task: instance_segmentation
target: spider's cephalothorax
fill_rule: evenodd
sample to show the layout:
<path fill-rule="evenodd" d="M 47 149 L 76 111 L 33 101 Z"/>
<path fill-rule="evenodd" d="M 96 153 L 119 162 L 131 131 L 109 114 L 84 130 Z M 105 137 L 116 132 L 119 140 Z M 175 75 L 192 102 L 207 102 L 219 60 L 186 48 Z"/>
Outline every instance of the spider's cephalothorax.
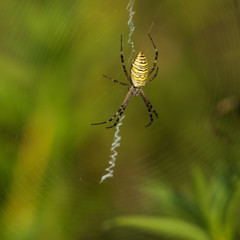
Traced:
<path fill-rule="evenodd" d="M 135 96 L 139 95 L 141 91 L 141 87 L 134 87 L 134 85 L 132 85 L 130 89 L 131 89 L 133 96 Z"/>
<path fill-rule="evenodd" d="M 103 76 L 119 84 L 126 86 L 130 87 L 129 88 L 128 92 L 124 100 L 119 109 L 115 114 L 113 117 L 112 117 L 107 121 L 91 124 L 95 125 L 107 123 L 111 121 L 116 117 L 117 117 L 117 119 L 113 126 L 107 127 L 108 128 L 115 127 L 119 121 L 121 116 L 125 110 L 130 99 L 132 95 L 136 96 L 140 94 L 146 105 L 148 109 L 148 111 L 150 118 L 150 123 L 146 125 L 146 127 L 150 125 L 152 123 L 153 119 L 152 112 L 154 113 L 157 118 L 159 116 L 158 115 L 152 106 L 146 95 L 142 89 L 143 86 L 147 83 L 153 80 L 157 75 L 158 71 L 158 66 L 154 75 L 151 79 L 147 79 L 150 75 L 155 69 L 158 56 L 158 51 L 150 35 L 151 34 L 148 34 L 151 41 L 154 47 L 155 51 L 155 57 L 152 69 L 148 72 L 148 63 L 146 58 L 144 54 L 140 51 L 134 59 L 133 59 L 130 70 L 130 78 L 129 76 L 126 69 L 124 62 L 122 47 L 122 35 L 121 38 L 121 60 L 124 72 L 130 84 L 121 82 L 111 78 L 104 75 Z"/>

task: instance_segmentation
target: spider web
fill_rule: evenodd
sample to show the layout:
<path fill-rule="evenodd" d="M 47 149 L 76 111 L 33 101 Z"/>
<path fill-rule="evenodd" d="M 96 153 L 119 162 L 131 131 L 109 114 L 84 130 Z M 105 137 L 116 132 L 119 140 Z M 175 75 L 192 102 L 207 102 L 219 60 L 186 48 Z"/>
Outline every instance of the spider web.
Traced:
<path fill-rule="evenodd" d="M 112 145 L 111 144 L 111 149 L 112 155 L 110 156 L 111 160 L 109 162 L 110 165 L 106 170 L 108 173 L 102 176 L 100 183 L 102 183 L 106 178 L 110 178 L 113 177 L 113 169 L 115 165 L 117 154 L 118 156 L 118 151 L 117 153 L 116 148 L 120 146 L 120 144 L 121 136 L 119 135 L 120 129 L 121 124 L 122 126 L 122 121 L 125 116 L 123 115 L 120 119 L 118 125 L 116 126 L 116 130 L 114 134 L 114 139 Z"/>
<path fill-rule="evenodd" d="M 239 157 L 238 105 L 239 99 L 239 3 L 234 4 L 223 0 L 207 2 L 207 1 L 130 1 L 121 2 L 109 1 L 100 2 L 94 1 L 7 1 L 1 3 L 1 13 L 0 30 L 3 36 L 0 42 L 1 56 L 0 118 L 1 130 L 1 172 L 0 239 L 56 239 L 60 240 L 83 239 L 157 239 L 149 235 L 140 234 L 136 231 L 117 229 L 106 230 L 105 221 L 120 215 L 139 214 L 153 215 L 162 213 L 153 201 L 153 197 L 145 194 L 144 189 L 151 181 L 163 183 L 183 189 L 188 189 L 192 167 L 199 164 L 209 175 L 216 170 L 225 170 L 227 161 L 234 168 Z M 131 59 L 134 48 L 145 51 L 151 66 L 154 52 L 147 36 L 149 31 L 159 51 L 159 75 L 146 89 L 146 93 L 161 118 L 155 119 L 150 128 L 144 128 L 148 115 L 140 98 L 133 98 L 128 107 L 118 140 L 121 136 L 121 150 L 115 170 L 114 178 L 99 185 L 105 167 L 109 146 L 119 146 L 115 140 L 111 145 L 113 132 L 101 127 L 92 127 L 90 123 L 109 116 L 115 109 L 126 92 L 125 88 L 103 79 L 102 74 L 106 73 L 120 81 L 124 77 L 119 58 L 121 32 L 129 38 L 123 41 L 125 59 Z"/>
<path fill-rule="evenodd" d="M 100 182 L 101 184 L 106 178 L 110 178 L 113 177 L 113 169 L 115 165 L 117 154 L 118 156 L 118 151 L 117 153 L 116 148 L 120 146 L 120 142 L 121 138 L 119 134 L 120 130 L 120 126 L 122 125 L 122 121 L 125 116 L 123 115 L 120 119 L 119 124 L 117 125 L 111 149 L 112 155 L 110 156 L 111 160 L 109 162 L 110 165 L 107 169 L 106 167 L 107 174 L 103 175 Z M 133 10 L 134 0 L 130 0 L 130 1 L 128 4 L 127 9 L 129 12 L 129 18 L 128 23 L 129 29 L 128 42 L 132 47 L 131 55 L 130 55 L 129 59 L 131 59 L 134 52 L 135 52 L 134 48 L 134 44 L 132 40 L 131 39 L 134 29 L 135 29 L 133 21 L 133 16 L 135 13 Z"/>

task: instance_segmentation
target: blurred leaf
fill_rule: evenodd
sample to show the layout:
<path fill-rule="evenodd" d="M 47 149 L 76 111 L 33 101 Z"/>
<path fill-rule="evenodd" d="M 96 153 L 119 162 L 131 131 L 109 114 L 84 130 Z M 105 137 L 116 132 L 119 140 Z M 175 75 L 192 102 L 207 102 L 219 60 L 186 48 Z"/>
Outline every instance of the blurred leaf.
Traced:
<path fill-rule="evenodd" d="M 239 228 L 238 223 L 238 212 L 240 196 L 240 187 L 239 183 L 235 178 L 235 182 L 232 181 L 232 175 L 227 172 L 213 172 L 210 179 L 207 178 L 200 168 L 195 168 L 193 171 L 193 185 L 192 189 L 193 195 L 182 192 L 170 186 L 155 182 L 148 182 L 147 186 L 143 190 L 152 196 L 159 206 L 159 212 L 166 215 L 171 218 L 171 217 L 184 219 L 189 222 L 193 223 L 204 229 L 211 237 L 211 239 L 218 240 L 220 239 L 229 240 L 235 239 L 237 232 Z"/>
<path fill-rule="evenodd" d="M 210 219 L 209 218 L 209 194 L 208 185 L 206 180 L 202 172 L 199 168 L 195 168 L 193 171 L 193 185 L 194 183 L 193 190 L 196 202 L 204 219 L 202 219 L 209 223 Z"/>
<path fill-rule="evenodd" d="M 163 205 L 163 209 L 160 211 L 169 214 L 170 212 L 174 213 L 174 216 L 185 216 L 191 219 L 192 220 L 196 220 L 196 218 L 199 222 L 199 215 L 197 210 L 194 204 L 189 200 L 180 192 L 168 186 L 152 182 L 152 183 L 148 184 L 144 191 L 148 194 L 152 195 L 155 199 Z"/>
<path fill-rule="evenodd" d="M 123 226 L 128 227 L 135 228 L 148 233 L 158 236 L 163 236 L 173 237 L 177 239 L 192 240 L 208 240 L 210 239 L 204 231 L 200 228 L 194 224 L 178 219 L 174 218 L 153 217 L 141 216 L 129 216 L 125 217 L 116 218 L 113 222 L 110 222 L 110 225 L 115 226 Z"/>
<path fill-rule="evenodd" d="M 238 228 L 239 218 L 239 214 L 238 208 L 239 210 L 240 194 L 240 183 L 238 180 L 237 184 L 236 189 L 233 196 L 228 205 L 228 207 L 226 211 L 225 227 L 226 231 L 227 239 L 233 239 L 234 234 L 235 230 L 236 229 Z"/>

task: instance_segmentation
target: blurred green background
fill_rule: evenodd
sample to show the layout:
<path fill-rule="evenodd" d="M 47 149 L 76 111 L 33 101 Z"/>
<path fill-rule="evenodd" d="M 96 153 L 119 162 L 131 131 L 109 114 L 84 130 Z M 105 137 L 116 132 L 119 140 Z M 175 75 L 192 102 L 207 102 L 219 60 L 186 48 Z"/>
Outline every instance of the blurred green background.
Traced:
<path fill-rule="evenodd" d="M 49 239 L 54 240 L 153 239 L 231 240 L 240 238 L 240 187 L 239 183 L 240 131 L 239 105 L 240 87 L 240 3 L 236 0 L 152 0 L 148 1 L 136 0 L 133 6 L 133 22 L 135 28 L 132 37 L 136 52 L 143 51 L 152 66 L 155 52 L 147 35 L 149 31 L 159 51 L 159 70 L 157 78 L 143 89 L 159 115 L 149 128 L 144 127 L 150 120 L 144 103 L 140 97 L 132 98 L 125 112 L 125 117 L 120 129 L 121 141 L 114 171 L 114 177 L 107 179 L 101 184 L 99 182 L 109 164 L 115 129 L 105 129 L 105 125 L 93 126 L 89 124 L 107 120 L 116 112 L 127 92 L 127 88 L 104 78 L 102 74 L 127 82 L 120 61 L 120 37 L 123 33 L 123 45 L 126 67 L 130 68 L 132 47 L 128 44 L 129 26 L 128 1 L 44 0 L 13 0 L 0 2 L 0 143 L 0 239 L 27 240 Z"/>

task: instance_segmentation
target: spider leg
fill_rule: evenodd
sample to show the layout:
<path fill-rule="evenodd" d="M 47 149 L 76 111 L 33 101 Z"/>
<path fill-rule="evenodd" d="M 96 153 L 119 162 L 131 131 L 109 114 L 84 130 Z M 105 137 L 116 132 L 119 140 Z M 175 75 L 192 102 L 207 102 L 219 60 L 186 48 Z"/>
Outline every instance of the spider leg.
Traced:
<path fill-rule="evenodd" d="M 129 76 L 128 75 L 124 61 L 123 53 L 122 46 L 122 34 L 121 37 L 121 56 L 120 54 L 121 58 L 121 61 L 124 72 L 129 82 L 131 83 L 131 80 Z"/>
<path fill-rule="evenodd" d="M 116 121 L 112 126 L 106 127 L 108 129 L 114 127 L 118 124 L 119 121 L 121 116 L 125 110 L 125 107 L 119 114 Z"/>
<path fill-rule="evenodd" d="M 124 101 L 121 106 L 118 112 L 119 113 L 116 121 L 112 126 L 106 127 L 107 129 L 110 128 L 115 127 L 118 123 L 121 117 L 121 116 L 125 110 L 127 106 L 131 96 L 133 94 L 132 89 L 131 87 L 127 95 L 124 100 Z"/>
<path fill-rule="evenodd" d="M 150 107 L 147 105 L 148 111 L 150 118 L 150 122 L 146 125 L 144 126 L 146 127 L 150 126 L 152 124 L 153 120 L 153 118 Z"/>
<path fill-rule="evenodd" d="M 149 100 L 143 90 L 141 88 L 140 93 L 140 94 L 146 105 L 148 109 L 148 111 L 150 118 L 150 123 L 145 126 L 146 127 L 150 126 L 152 124 L 153 120 L 152 112 L 151 112 L 152 110 L 157 118 L 158 118 L 158 115 L 155 110 L 152 106 Z"/>
<path fill-rule="evenodd" d="M 103 122 L 97 123 L 93 123 L 90 125 L 97 125 L 104 124 L 110 122 L 118 115 L 120 115 L 118 114 L 122 112 L 122 105 L 121 105 L 118 111 L 108 120 Z"/>
<path fill-rule="evenodd" d="M 128 86 L 130 86 L 130 84 L 121 82 L 117 80 L 111 78 L 105 75 L 102 75 L 106 78 L 107 78 L 112 81 L 121 85 Z"/>
<path fill-rule="evenodd" d="M 158 58 L 158 51 L 150 35 L 151 34 L 148 34 L 151 41 L 155 50 L 155 57 L 153 65 L 153 68 L 149 71 L 148 76 L 154 71 L 156 67 L 156 63 Z"/>
<path fill-rule="evenodd" d="M 148 83 L 154 79 L 157 75 L 158 73 L 158 68 L 159 70 L 158 66 L 154 75 L 151 79 L 147 80 L 146 83 Z"/>
<path fill-rule="evenodd" d="M 90 125 L 95 125 L 104 124 L 110 122 L 117 116 L 118 116 L 116 123 L 112 126 L 106 128 L 110 128 L 116 126 L 120 118 L 120 117 L 126 108 L 132 94 L 133 94 L 132 89 L 133 88 L 130 88 L 125 98 L 118 111 L 107 121 L 102 122 L 98 123 L 94 123 Z"/>

